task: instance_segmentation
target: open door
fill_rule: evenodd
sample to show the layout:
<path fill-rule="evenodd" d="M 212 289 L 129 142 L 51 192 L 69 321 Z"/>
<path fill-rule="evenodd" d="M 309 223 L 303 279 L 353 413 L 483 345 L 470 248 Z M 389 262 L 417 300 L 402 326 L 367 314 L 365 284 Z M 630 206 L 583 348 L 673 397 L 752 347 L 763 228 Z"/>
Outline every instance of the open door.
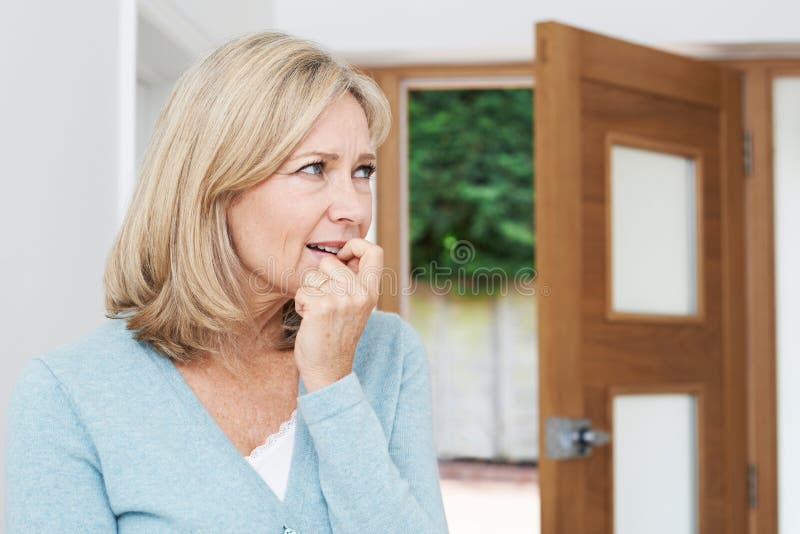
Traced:
<path fill-rule="evenodd" d="M 637 534 L 744 533 L 747 528 L 747 485 L 744 310 L 742 103 L 739 74 L 720 66 L 651 49 L 554 23 L 536 25 L 536 215 L 540 357 L 540 472 L 543 534 Z"/>

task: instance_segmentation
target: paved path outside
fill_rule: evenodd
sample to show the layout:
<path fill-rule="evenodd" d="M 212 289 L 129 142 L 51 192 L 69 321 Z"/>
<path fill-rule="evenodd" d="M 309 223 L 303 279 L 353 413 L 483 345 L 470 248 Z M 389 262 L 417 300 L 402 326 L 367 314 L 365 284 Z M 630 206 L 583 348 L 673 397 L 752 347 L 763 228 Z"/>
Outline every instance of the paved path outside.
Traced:
<path fill-rule="evenodd" d="M 477 462 L 462 462 L 442 461 L 439 468 L 441 486 L 446 516 L 451 534 L 486 534 L 494 532 L 501 532 L 505 534 L 540 534 L 540 506 L 538 481 L 535 468 L 492 464 L 484 464 Z"/>

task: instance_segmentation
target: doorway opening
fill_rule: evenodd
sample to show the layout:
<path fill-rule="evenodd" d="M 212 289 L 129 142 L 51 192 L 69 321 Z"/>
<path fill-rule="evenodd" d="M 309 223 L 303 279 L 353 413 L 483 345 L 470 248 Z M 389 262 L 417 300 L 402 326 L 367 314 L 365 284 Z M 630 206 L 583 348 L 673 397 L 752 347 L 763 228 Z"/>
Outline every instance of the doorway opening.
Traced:
<path fill-rule="evenodd" d="M 536 296 L 531 283 L 535 278 L 535 243 L 533 223 L 533 89 L 530 81 L 496 87 L 464 87 L 464 81 L 405 80 L 401 100 L 401 169 L 407 197 L 407 263 L 411 291 L 405 298 L 405 315 L 427 344 L 431 370 L 434 427 L 443 497 L 450 528 L 455 532 L 480 532 L 499 527 L 498 520 L 513 530 L 539 531 L 538 446 L 538 378 Z"/>

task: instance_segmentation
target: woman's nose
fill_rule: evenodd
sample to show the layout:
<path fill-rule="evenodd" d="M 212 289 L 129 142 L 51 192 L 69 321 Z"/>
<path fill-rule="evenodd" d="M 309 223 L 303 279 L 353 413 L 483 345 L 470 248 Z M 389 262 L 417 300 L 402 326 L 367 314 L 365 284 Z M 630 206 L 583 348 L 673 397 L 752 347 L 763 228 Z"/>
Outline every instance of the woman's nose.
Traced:
<path fill-rule="evenodd" d="M 371 205 L 372 197 L 370 188 L 360 187 L 356 185 L 355 180 L 366 180 L 363 178 L 351 178 L 353 179 L 334 180 L 331 184 L 331 203 L 328 211 L 331 219 L 336 222 L 343 220 L 347 220 L 357 225 L 364 224 L 371 215 Z"/>

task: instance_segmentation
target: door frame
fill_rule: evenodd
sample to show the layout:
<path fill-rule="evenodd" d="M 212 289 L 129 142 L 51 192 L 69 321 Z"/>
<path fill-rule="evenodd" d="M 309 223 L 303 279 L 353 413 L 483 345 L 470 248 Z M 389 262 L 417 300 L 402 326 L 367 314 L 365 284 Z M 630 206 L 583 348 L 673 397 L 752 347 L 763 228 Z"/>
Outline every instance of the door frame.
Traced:
<path fill-rule="evenodd" d="M 773 172 L 772 149 L 772 80 L 776 75 L 800 74 L 800 58 L 776 58 L 742 59 L 735 56 L 748 56 L 750 49 L 737 49 L 734 54 L 723 51 L 724 59 L 678 50 L 673 52 L 735 68 L 742 72 L 745 97 L 743 107 L 745 128 L 751 139 L 751 168 L 745 179 L 745 226 L 747 367 L 748 457 L 752 472 L 750 499 L 755 499 L 749 510 L 749 533 L 778 534 L 777 398 L 776 371 Z M 493 86 L 485 84 L 486 80 L 530 76 L 535 70 L 535 62 L 522 62 L 426 65 L 414 64 L 381 67 L 365 66 L 359 69 L 376 80 L 389 101 L 394 120 L 386 141 L 378 151 L 380 166 L 380 183 L 377 189 L 377 238 L 384 250 L 385 266 L 403 273 L 405 230 L 407 207 L 400 147 L 403 82 L 410 80 L 447 81 L 449 87 L 469 88 Z M 381 294 L 378 309 L 403 314 L 400 291 Z M 499 83 L 492 87 L 508 87 Z"/>
<path fill-rule="evenodd" d="M 744 107 L 745 129 L 749 136 L 749 171 L 745 179 L 745 241 L 747 308 L 746 328 L 747 334 L 748 424 L 748 459 L 750 466 L 750 496 L 749 531 L 753 533 L 778 534 L 778 448 L 776 338 L 774 212 L 772 86 L 774 77 L 788 74 L 800 76 L 800 59 L 786 58 L 763 59 L 731 59 L 718 62 L 722 65 L 738 68 L 743 73 L 745 98 Z"/>
<path fill-rule="evenodd" d="M 402 297 L 402 289 L 409 286 L 410 259 L 407 244 L 408 227 L 407 170 L 407 144 L 401 140 L 408 135 L 405 117 L 407 109 L 407 94 L 409 89 L 482 89 L 532 87 L 535 83 L 533 77 L 533 62 L 512 62 L 485 64 L 408 65 L 385 67 L 360 67 L 359 69 L 376 81 L 388 99 L 393 119 L 388 137 L 382 146 L 378 148 L 377 157 L 379 163 L 376 196 L 377 200 L 376 219 L 377 240 L 384 251 L 384 266 L 387 270 L 378 303 L 378 309 L 397 313 L 408 318 L 407 303 Z"/>

